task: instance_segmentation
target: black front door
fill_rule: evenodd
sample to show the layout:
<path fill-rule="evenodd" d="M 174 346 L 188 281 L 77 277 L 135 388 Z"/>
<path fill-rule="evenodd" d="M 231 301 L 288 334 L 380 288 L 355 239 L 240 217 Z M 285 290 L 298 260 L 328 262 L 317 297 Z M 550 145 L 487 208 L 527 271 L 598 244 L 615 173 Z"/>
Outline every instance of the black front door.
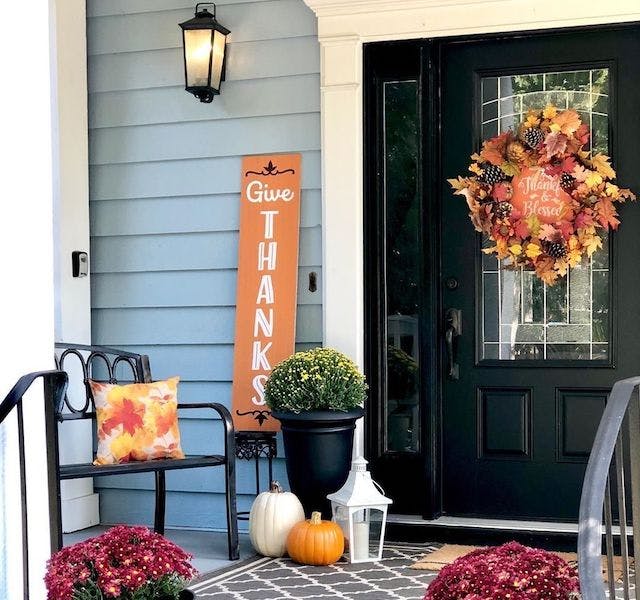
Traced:
<path fill-rule="evenodd" d="M 562 108 L 575 108 L 592 129 L 594 149 L 611 155 L 621 185 L 640 190 L 640 166 L 636 149 L 640 134 L 640 60 L 640 28 L 618 28 L 457 40 L 425 40 L 387 45 L 373 44 L 364 52 L 367 78 L 365 243 L 368 375 L 373 388 L 368 410 L 369 452 L 374 473 L 394 499 L 398 512 L 439 515 L 576 520 L 583 473 L 595 431 L 613 381 L 640 372 L 640 304 L 634 299 L 640 288 L 640 207 L 629 203 L 621 209 L 621 228 L 606 241 L 604 248 L 553 287 L 544 286 L 531 272 L 503 270 L 495 258 L 481 254 L 483 241 L 472 229 L 465 200 L 452 194 L 445 180 L 466 172 L 471 154 L 479 149 L 481 141 L 518 125 L 529 108 L 540 108 L 550 103 Z M 461 317 L 461 330 L 452 347 L 458 377 L 450 377 L 446 332 L 451 308 Z"/>
<path fill-rule="evenodd" d="M 576 518 L 584 469 L 607 394 L 615 380 L 637 374 L 640 368 L 640 305 L 636 298 L 640 285 L 640 207 L 628 204 L 621 209 L 622 224 L 603 249 L 571 271 L 567 279 L 548 287 L 531 272 L 502 269 L 495 257 L 480 254 L 482 240 L 471 232 L 466 203 L 444 187 L 442 191 L 442 281 L 451 283 L 442 287 L 442 310 L 459 309 L 463 328 L 453 348 L 459 374 L 457 380 L 444 373 L 442 389 L 442 511 L 454 515 L 570 520 Z M 640 185 L 638 152 L 640 91 L 640 36 L 637 28 L 619 30 L 578 32 L 449 44 L 442 46 L 442 178 L 465 173 L 471 152 L 479 149 L 480 141 L 516 127 L 530 108 L 542 108 L 547 104 L 576 109 L 591 128 L 593 148 L 612 155 L 619 182 L 638 190 Z"/>

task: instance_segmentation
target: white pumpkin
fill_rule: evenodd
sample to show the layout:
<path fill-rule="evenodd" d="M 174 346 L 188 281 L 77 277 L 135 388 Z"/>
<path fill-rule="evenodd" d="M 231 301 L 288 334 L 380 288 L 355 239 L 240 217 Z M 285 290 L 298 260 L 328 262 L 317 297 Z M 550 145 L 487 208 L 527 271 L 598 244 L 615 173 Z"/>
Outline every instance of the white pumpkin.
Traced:
<path fill-rule="evenodd" d="M 253 502 L 250 513 L 249 524 L 250 539 L 255 550 L 262 555 L 272 557 L 282 557 L 286 552 L 286 541 L 291 528 L 297 523 L 305 520 L 304 510 L 297 496 L 290 492 L 285 492 L 278 482 L 272 482 L 269 491 L 260 493 Z"/>

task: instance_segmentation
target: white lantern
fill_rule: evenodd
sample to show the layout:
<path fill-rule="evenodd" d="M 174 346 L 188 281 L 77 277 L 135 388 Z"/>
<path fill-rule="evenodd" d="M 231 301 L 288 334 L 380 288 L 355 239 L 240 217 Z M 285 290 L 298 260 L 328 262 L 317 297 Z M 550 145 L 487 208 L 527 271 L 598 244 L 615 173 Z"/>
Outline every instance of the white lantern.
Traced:
<path fill-rule="evenodd" d="M 388 506 L 393 502 L 382 494 L 378 485 L 372 480 L 371 475 L 367 470 L 367 461 L 360 456 L 353 460 L 350 472 L 344 486 L 338 491 L 327 496 L 331 502 L 333 519 L 342 529 L 345 539 L 345 549 L 351 563 L 369 562 L 380 560 L 382 556 Z"/>

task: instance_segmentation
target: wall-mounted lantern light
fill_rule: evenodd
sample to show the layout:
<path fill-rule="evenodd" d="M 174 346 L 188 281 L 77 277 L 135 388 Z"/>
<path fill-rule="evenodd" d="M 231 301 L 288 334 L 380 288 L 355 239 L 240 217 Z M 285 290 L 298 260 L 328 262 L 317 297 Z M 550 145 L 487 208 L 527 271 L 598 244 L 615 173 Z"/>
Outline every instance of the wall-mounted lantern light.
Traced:
<path fill-rule="evenodd" d="M 185 89 L 199 98 L 201 102 L 210 103 L 215 95 L 220 94 L 220 86 L 224 78 L 226 42 L 227 35 L 231 32 L 216 21 L 215 4 L 211 3 L 198 3 L 195 9 L 195 17 L 180 24 L 183 32 L 183 44 L 185 75 Z M 199 9 L 203 5 L 213 6 L 213 15 L 205 8 Z"/>

